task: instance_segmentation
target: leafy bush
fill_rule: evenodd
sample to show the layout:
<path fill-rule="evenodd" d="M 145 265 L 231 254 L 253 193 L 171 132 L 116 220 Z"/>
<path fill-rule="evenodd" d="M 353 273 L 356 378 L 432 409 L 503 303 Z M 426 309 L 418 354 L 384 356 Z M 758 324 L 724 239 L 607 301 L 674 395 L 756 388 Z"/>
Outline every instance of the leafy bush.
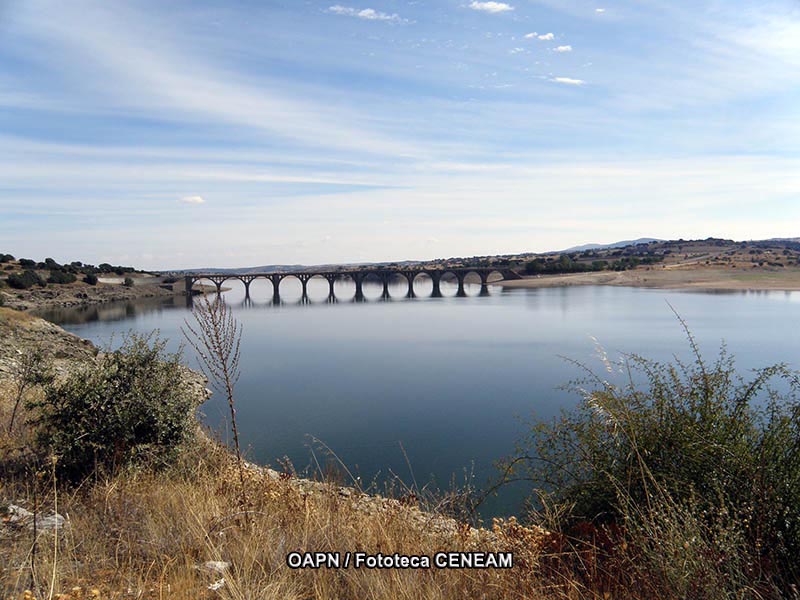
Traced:
<path fill-rule="evenodd" d="M 74 274 L 60 270 L 52 270 L 47 280 L 48 283 L 59 284 L 67 284 L 75 282 L 77 278 Z"/>
<path fill-rule="evenodd" d="M 20 266 L 21 266 L 25 268 L 31 268 L 36 266 L 36 262 L 32 259 L 20 258 L 18 262 L 19 262 Z"/>
<path fill-rule="evenodd" d="M 14 256 L 10 254 L 4 254 L 0 253 L 0 264 L 10 262 L 14 260 Z"/>
<path fill-rule="evenodd" d="M 628 375 L 621 386 L 593 373 L 575 385 L 583 393 L 583 403 L 554 422 L 536 424 L 533 435 L 517 456 L 504 464 L 507 479 L 527 479 L 549 492 L 545 497 L 570 509 L 561 524 L 587 522 L 627 527 L 642 555 L 636 560 L 644 578 L 663 584 L 659 593 L 677 597 L 734 597 L 725 594 L 753 586 L 778 586 L 785 590 L 800 581 L 796 558 L 800 553 L 800 377 L 782 364 L 760 369 L 750 380 L 741 379 L 724 347 L 714 364 L 707 364 L 689 333 L 694 362 L 666 364 L 631 355 L 619 364 L 606 362 L 609 371 Z"/>
<path fill-rule="evenodd" d="M 134 283 L 133 279 L 129 277 L 125 277 L 123 285 L 126 287 L 133 287 Z"/>
<path fill-rule="evenodd" d="M 35 421 L 39 450 L 58 454 L 62 476 L 74 482 L 96 471 L 108 473 L 127 465 L 163 466 L 173 461 L 181 447 L 191 439 L 194 429 L 193 409 L 194 402 L 182 379 L 179 354 L 166 354 L 165 342 L 152 335 L 142 336 L 131 334 L 120 349 L 103 356 L 95 363 L 69 375 L 65 380 L 46 385 L 42 399 L 31 401 L 30 407 L 38 411 Z"/>
<path fill-rule="evenodd" d="M 35 271 L 27 270 L 20 274 L 10 274 L 7 281 L 10 287 L 17 289 L 27 289 L 35 285 L 46 286 L 46 283 Z"/>
<path fill-rule="evenodd" d="M 98 277 L 93 273 L 87 273 L 83 279 L 83 281 L 89 285 L 93 286 L 97 285 L 98 281 Z"/>

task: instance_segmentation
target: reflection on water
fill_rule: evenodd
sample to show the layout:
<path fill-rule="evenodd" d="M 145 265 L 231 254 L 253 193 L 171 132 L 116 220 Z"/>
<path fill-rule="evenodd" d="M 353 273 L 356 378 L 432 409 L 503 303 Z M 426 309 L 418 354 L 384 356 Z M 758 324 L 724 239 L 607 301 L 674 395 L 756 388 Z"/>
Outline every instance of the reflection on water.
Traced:
<path fill-rule="evenodd" d="M 232 285 L 224 294 L 243 326 L 242 375 L 237 391 L 240 436 L 254 461 L 274 464 L 285 455 L 300 469 L 313 464 L 307 434 L 323 440 L 363 480 L 386 477 L 391 471 L 410 480 L 404 447 L 419 485 L 433 477 L 441 486 L 473 467 L 479 483 L 493 473 L 493 461 L 510 453 L 526 429 L 524 420 L 534 414 L 548 419 L 577 401 L 576 395 L 559 388 L 580 374 L 560 357 L 566 356 L 602 370 L 592 336 L 612 355 L 636 353 L 661 360 L 688 356 L 689 348 L 668 301 L 688 323 L 701 347 L 711 359 L 723 338 L 743 371 L 781 361 L 800 368 L 800 338 L 792 334 L 800 316 L 799 294 L 782 292 L 711 294 L 605 287 L 583 287 L 504 290 L 494 286 L 482 297 L 479 284 L 467 286 L 467 297 L 454 297 L 453 285 L 443 287 L 443 298 L 409 297 L 401 282 L 393 283 L 387 299 L 378 285 L 364 290 L 365 302 L 351 302 L 345 286 L 337 303 L 326 303 L 326 292 L 309 284 L 308 302 L 302 301 L 302 290 L 287 281 L 281 285 L 281 304 L 273 305 L 271 285 L 252 285 L 247 303 L 243 286 Z M 160 330 L 174 350 L 181 344 L 180 327 L 189 314 L 183 297 L 53 311 L 48 316 L 76 334 L 103 345 L 120 332 Z M 227 410 L 223 399 L 213 397 L 203 408 L 207 423 L 224 431 Z M 486 507 L 486 515 L 517 510 L 518 495 L 505 494 Z"/>

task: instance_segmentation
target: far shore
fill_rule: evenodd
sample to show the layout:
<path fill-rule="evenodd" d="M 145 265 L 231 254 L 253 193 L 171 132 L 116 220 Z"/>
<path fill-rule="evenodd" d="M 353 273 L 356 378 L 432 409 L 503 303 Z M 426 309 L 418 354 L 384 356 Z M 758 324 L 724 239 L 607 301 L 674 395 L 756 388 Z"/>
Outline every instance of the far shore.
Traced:
<path fill-rule="evenodd" d="M 800 269 L 790 268 L 772 270 L 758 269 L 734 269 L 672 268 L 657 267 L 649 269 L 639 269 L 617 272 L 600 272 L 553 275 L 530 276 L 519 280 L 500 281 L 493 284 L 508 288 L 536 288 L 590 285 L 604 285 L 637 287 L 657 289 L 683 289 L 701 291 L 746 291 L 751 290 L 800 291 Z"/>

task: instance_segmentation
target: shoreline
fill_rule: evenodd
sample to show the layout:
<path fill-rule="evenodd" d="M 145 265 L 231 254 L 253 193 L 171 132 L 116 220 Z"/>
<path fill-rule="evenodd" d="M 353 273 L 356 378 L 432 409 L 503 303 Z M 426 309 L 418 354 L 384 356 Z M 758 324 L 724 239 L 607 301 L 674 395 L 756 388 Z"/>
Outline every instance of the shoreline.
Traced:
<path fill-rule="evenodd" d="M 128 287 L 118 284 L 102 283 L 92 286 L 81 283 L 65 285 L 49 285 L 45 288 L 33 288 L 22 290 L 3 288 L 0 292 L 4 299 L 4 306 L 16 310 L 29 313 L 35 311 L 45 309 L 78 307 L 105 304 L 105 303 L 143 298 L 182 296 L 186 293 L 182 290 L 168 289 L 157 283 L 140 284 Z"/>
<path fill-rule="evenodd" d="M 800 269 L 784 269 L 779 271 L 734 269 L 689 269 L 660 267 L 643 270 L 639 269 L 616 272 L 598 272 L 552 275 L 529 276 L 519 280 L 501 281 L 491 284 L 512 289 L 528 289 L 596 285 L 694 291 L 800 291 Z"/>

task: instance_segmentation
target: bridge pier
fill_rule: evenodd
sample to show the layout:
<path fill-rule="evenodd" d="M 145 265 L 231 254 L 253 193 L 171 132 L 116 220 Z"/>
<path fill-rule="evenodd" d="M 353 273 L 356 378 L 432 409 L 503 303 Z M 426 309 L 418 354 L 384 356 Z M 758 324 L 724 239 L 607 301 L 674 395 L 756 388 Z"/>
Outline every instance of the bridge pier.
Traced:
<path fill-rule="evenodd" d="M 431 273 L 432 283 L 433 281 L 433 287 L 431 297 L 436 298 L 441 298 L 442 296 L 440 287 L 441 275 L 440 273 Z"/>
<path fill-rule="evenodd" d="M 326 275 L 325 277 L 327 280 L 329 284 L 329 294 L 328 299 L 334 298 L 335 300 L 335 291 L 334 287 L 336 276 L 334 275 Z"/>
<path fill-rule="evenodd" d="M 415 274 L 407 272 L 403 274 L 406 278 L 408 283 L 408 289 L 405 297 L 410 299 L 415 298 L 413 283 L 414 283 Z"/>
<path fill-rule="evenodd" d="M 281 280 L 282 280 L 283 276 L 279 274 L 273 274 L 269 276 L 273 286 L 273 293 L 272 304 L 279 305 L 281 301 L 279 289 Z"/>
<path fill-rule="evenodd" d="M 381 296 L 382 299 L 386 300 L 391 298 L 389 291 L 389 285 L 390 275 L 385 273 L 380 277 L 382 278 L 383 290 Z"/>
<path fill-rule="evenodd" d="M 465 273 L 455 273 L 458 281 L 458 288 L 456 296 L 459 297 L 466 297 L 466 294 L 464 286 Z"/>
<path fill-rule="evenodd" d="M 358 302 L 364 301 L 363 289 L 363 285 L 364 274 L 353 274 L 352 276 L 355 282 L 356 291 L 355 292 L 355 300 Z"/>

